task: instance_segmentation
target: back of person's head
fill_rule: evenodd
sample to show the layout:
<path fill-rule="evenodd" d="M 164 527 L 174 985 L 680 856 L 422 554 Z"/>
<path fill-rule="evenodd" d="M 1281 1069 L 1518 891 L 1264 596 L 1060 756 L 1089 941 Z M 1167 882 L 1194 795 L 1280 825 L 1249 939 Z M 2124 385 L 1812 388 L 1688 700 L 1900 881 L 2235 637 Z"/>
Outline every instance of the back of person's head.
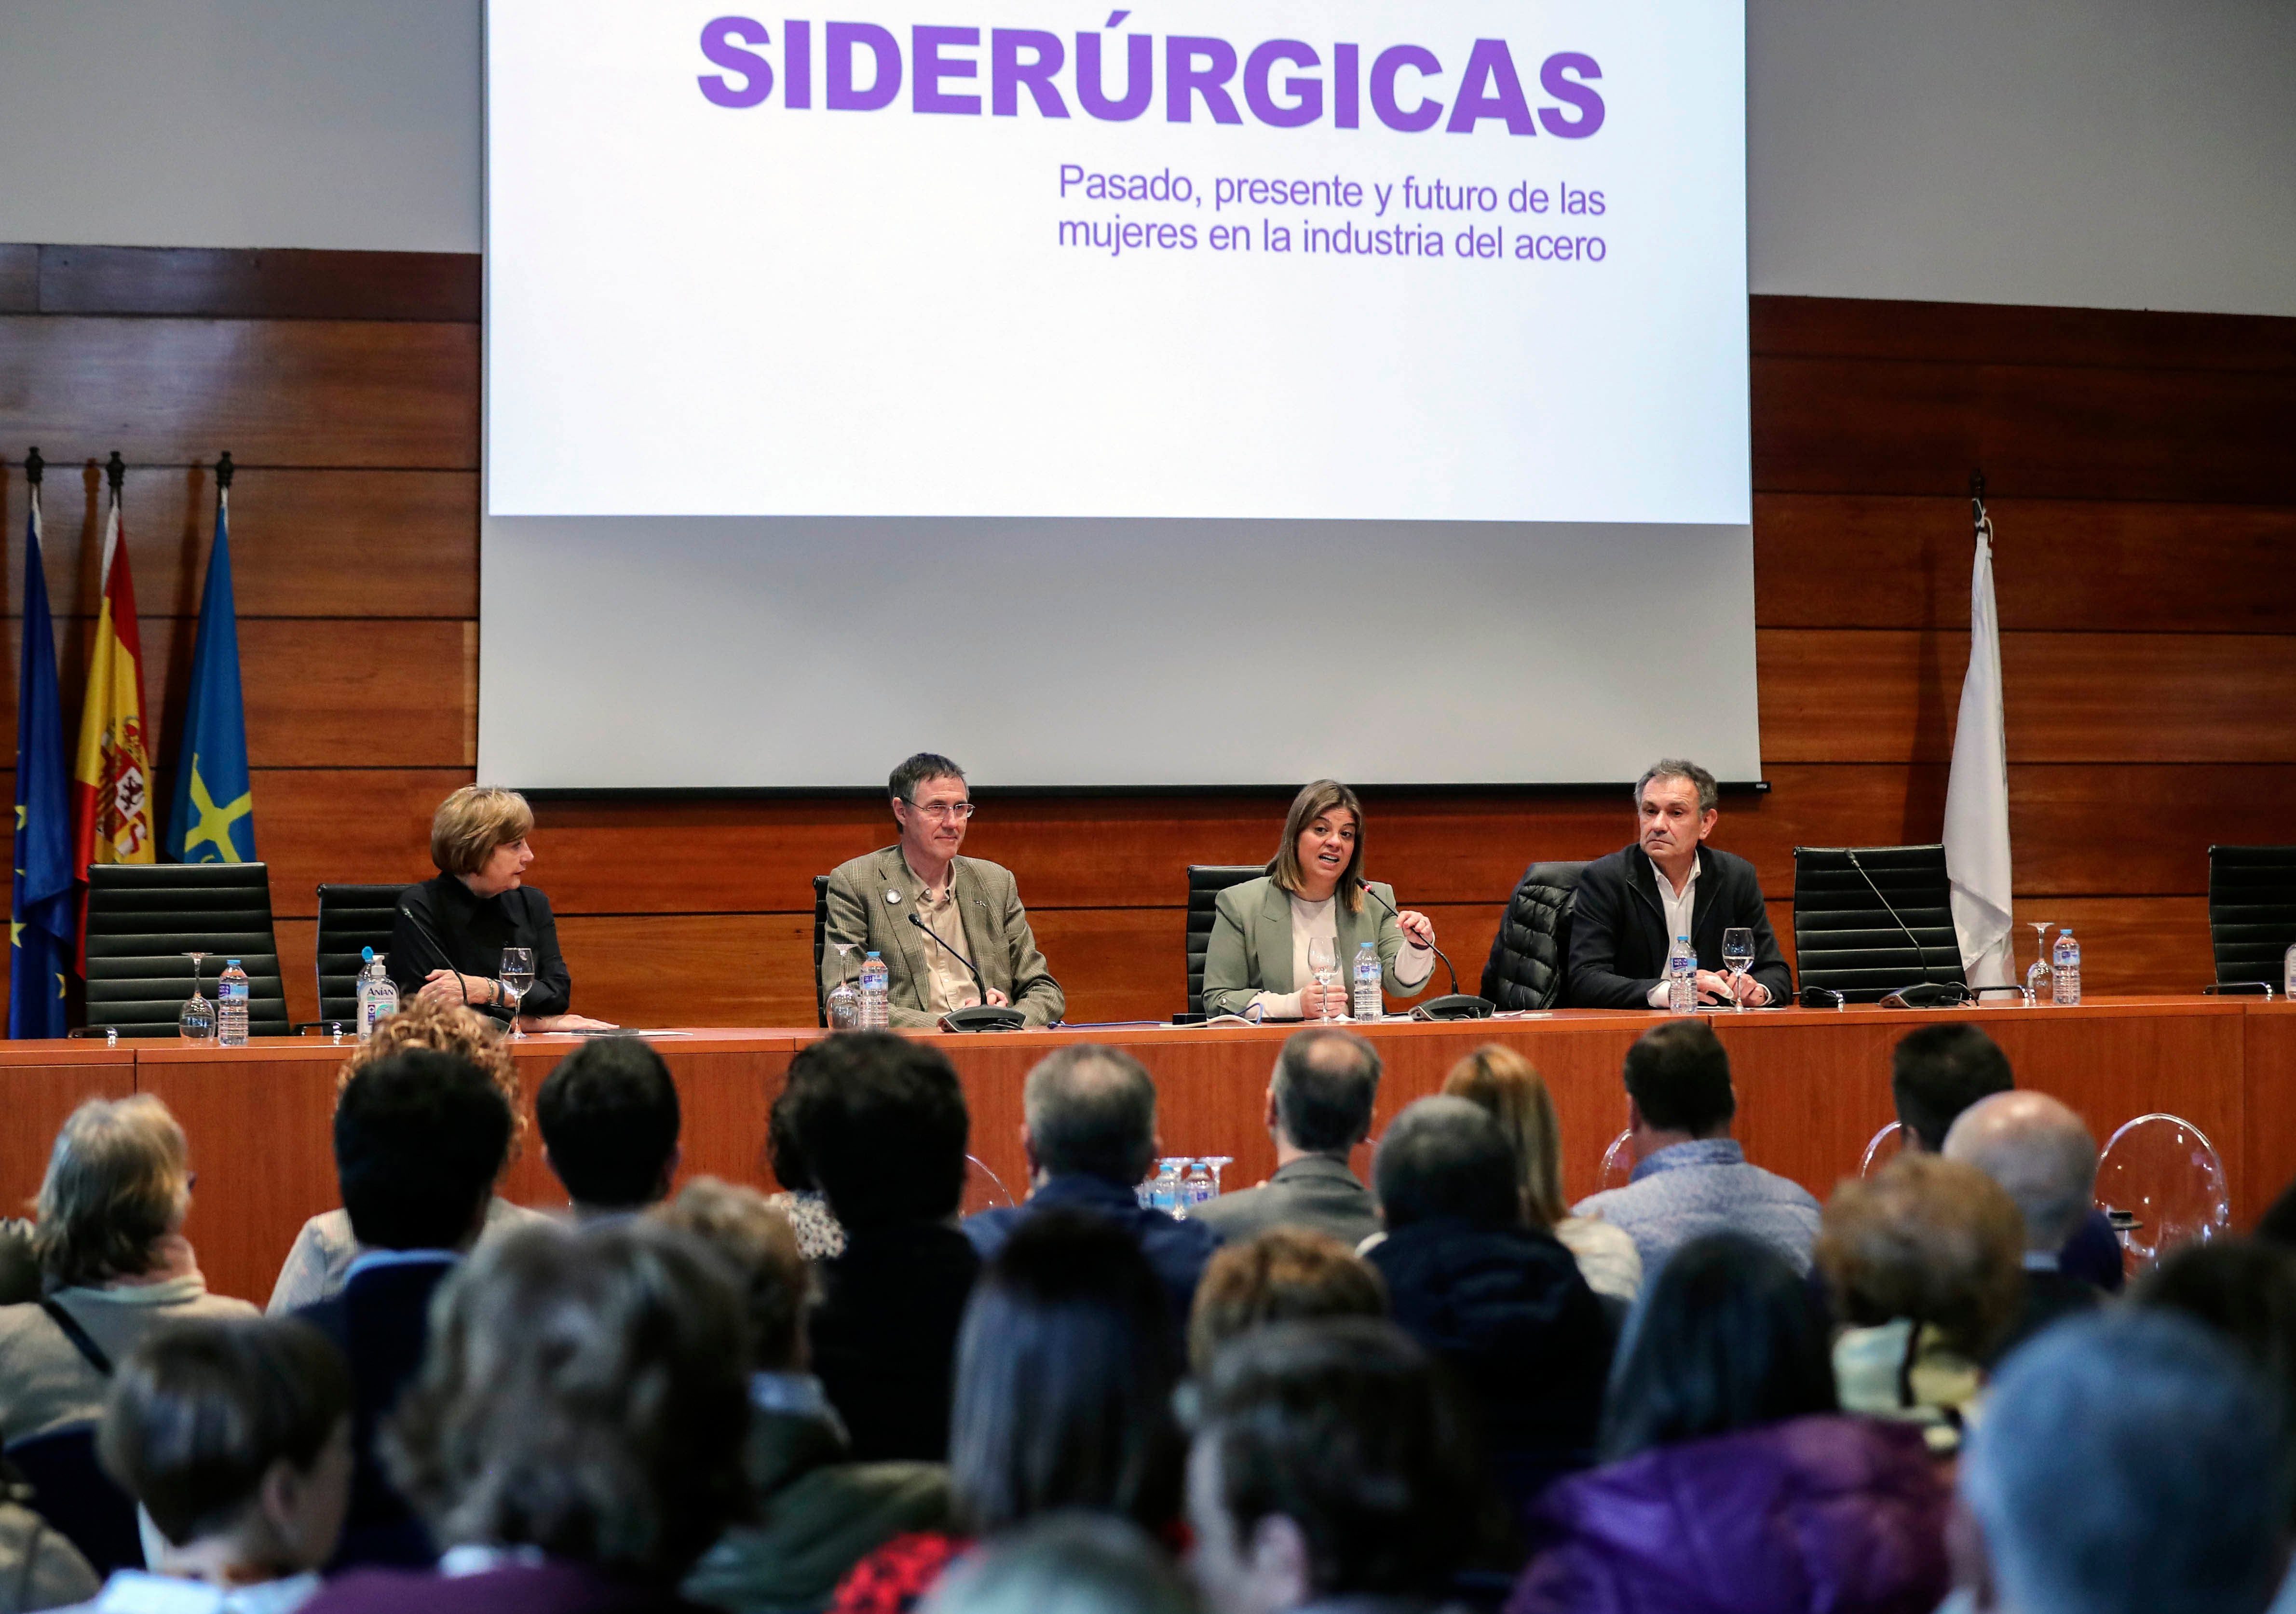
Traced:
<path fill-rule="evenodd" d="M 678 1093 L 665 1062 L 651 1045 L 636 1036 L 594 1037 L 562 1060 L 545 1080 L 536 1097 L 536 1114 L 551 1167 L 577 1207 L 619 1210 L 635 1209 L 663 1197 L 677 1157 L 681 1119 Z"/>
<path fill-rule="evenodd" d="M 1445 1078 L 1443 1093 L 1475 1102 L 1493 1117 L 1513 1154 L 1526 1215 L 1538 1226 L 1550 1227 L 1565 1218 L 1567 1208 L 1562 1193 L 1560 1126 L 1553 1099 L 1538 1070 L 1525 1055 L 1502 1044 L 1486 1044 L 1454 1064 Z"/>
<path fill-rule="evenodd" d="M 466 1006 L 429 1002 L 417 997 L 377 1024 L 372 1034 L 351 1050 L 337 1070 L 337 1099 L 361 1069 L 413 1048 L 455 1053 L 480 1068 L 501 1093 L 512 1113 L 512 1158 L 515 1159 L 529 1122 L 520 1075 L 500 1028 L 490 1019 Z"/>
<path fill-rule="evenodd" d="M 1025 1523 L 965 1557 L 943 1576 L 919 1606 L 920 1614 L 1196 1614 L 1199 1605 L 1193 1590 L 1166 1552 L 1138 1526 L 1119 1519 L 1083 1512 L 1062 1512 Z"/>
<path fill-rule="evenodd" d="M 1193 1299 L 1189 1328 L 1189 1358 L 1193 1372 L 1203 1373 L 1220 1345 L 1245 1331 L 1276 1322 L 1344 1315 L 1386 1316 L 1388 1310 L 1385 1285 L 1377 1270 L 1335 1238 L 1302 1229 L 1276 1228 L 1220 1249 L 1205 1267 Z"/>
<path fill-rule="evenodd" d="M 1482 1108 L 1465 1099 L 1438 1095 L 1419 1100 L 1403 1109 L 1383 1135 L 1374 1159 L 1374 1188 L 1383 1223 L 1390 1232 L 1438 1217 L 1457 1218 L 1484 1227 L 1520 1225 L 1523 1217 L 1514 1157 L 1496 1123 Z"/>
<path fill-rule="evenodd" d="M 1080 1507 L 1126 1515 L 1152 1529 L 1168 1524 L 1178 1512 L 1179 1438 L 1168 1403 L 1180 1370 L 1168 1295 L 1131 1233 L 1111 1221 L 1077 1212 L 1049 1211 L 1025 1218 L 981 1270 L 959 1330 L 948 1463 L 957 1524 L 968 1534 L 985 1534 L 1058 1508 Z"/>
<path fill-rule="evenodd" d="M 75 1109 L 57 1133 L 37 1199 L 34 1245 L 46 1290 L 99 1283 L 150 1271 L 158 1259 L 158 1242 L 179 1228 L 190 1203 L 190 1178 L 185 1136 L 168 1109 L 155 1095 L 140 1094 L 117 1100 L 89 1099 Z"/>
<path fill-rule="evenodd" d="M 253 1512 L 268 1512 L 272 1548 L 283 1561 L 263 1566 L 283 1575 L 317 1566 L 331 1557 L 349 1498 L 351 1381 L 340 1353 L 322 1333 L 298 1319 L 201 1317 L 152 1331 L 122 1360 L 111 1381 L 97 1444 L 103 1469 L 144 1508 L 160 1534 L 177 1548 L 210 1536 L 242 1532 Z M 276 1493 L 283 1486 L 332 1491 L 297 1509 Z M 309 1539 L 284 1540 L 291 1531 Z"/>
<path fill-rule="evenodd" d="M 339 1096 L 332 1129 L 340 1187 L 354 1234 L 366 1248 L 392 1249 L 457 1248 L 475 1233 L 492 1188 L 505 1163 L 512 1127 L 511 1107 L 485 1070 L 458 1054 L 410 1048 L 358 1069 Z"/>
<path fill-rule="evenodd" d="M 1644 1298 L 1630 1344 L 1616 1366 L 1606 1398 L 1603 1447 L 1607 1459 L 1617 1460 L 1657 1446 L 1838 1409 L 1827 1323 L 1803 1277 L 1775 1247 L 1733 1233 L 1702 1236 L 1683 1245 L 1664 1262 Z"/>
<path fill-rule="evenodd" d="M 2168 1257 L 2136 1282 L 2131 1296 L 2137 1307 L 2180 1313 L 2201 1323 L 2237 1347 L 2284 1394 L 2291 1416 L 2296 1416 L 2296 1254 L 2258 1240 L 2234 1239 L 2189 1245 Z"/>
<path fill-rule="evenodd" d="M 749 1504 L 742 1457 L 748 1425 L 748 1344 L 740 1299 L 723 1263 L 696 1240 L 643 1217 L 576 1226 L 538 1222 L 488 1241 L 445 1284 L 434 1307 L 426 1362 L 388 1424 L 381 1443 L 391 1476 L 443 1545 L 529 1546 L 638 1583 L 672 1584 Z"/>
<path fill-rule="evenodd" d="M 1447 1378 L 1417 1344 L 1392 1323 L 1365 1317 L 1278 1323 L 1239 1336 L 1219 1350 L 1195 1397 L 1189 1512 L 1201 1552 L 1226 1559 L 1249 1549 L 1272 1522 L 1297 1536 L 1308 1600 L 1382 1594 L 1404 1597 L 1436 1596 L 1482 1540 L 1489 1507 L 1475 1434 Z"/>
<path fill-rule="evenodd" d="M 1907 1135 L 1906 1144 L 1934 1152 L 1939 1151 L 1955 1119 L 1979 1099 L 2013 1089 L 2013 1075 L 2005 1055 L 1993 1039 L 1972 1024 L 1952 1023 L 1923 1027 L 1899 1038 L 1892 1056 L 1892 1092 L 1898 1119 Z"/>
<path fill-rule="evenodd" d="M 812 1292 L 811 1271 L 800 1253 L 788 1218 L 757 1190 L 705 1176 L 693 1179 L 652 1213 L 657 1219 L 711 1246 L 741 1281 L 755 1369 L 761 1372 L 800 1372 L 806 1362 L 805 1311 Z"/>
<path fill-rule="evenodd" d="M 790 1079 L 796 1103 L 791 1119 L 808 1168 L 841 1225 L 852 1231 L 945 1218 L 957 1212 L 964 1191 L 970 1119 L 955 1068 L 938 1048 L 886 1032 L 839 1033 L 808 1045 L 793 1058 Z"/>
<path fill-rule="evenodd" d="M 2240 1614 L 2270 1605 L 2284 1565 L 2290 1491 L 2284 1414 L 2273 1389 L 2228 1345 L 2183 1316 L 2136 1309 L 2062 1322 L 2010 1356 L 1965 1446 L 1959 1470 L 1960 1491 L 1982 1535 L 1997 1606 L 2022 1614 Z"/>
<path fill-rule="evenodd" d="M 1642 1035 L 1630 1047 L 1624 1061 L 1624 1082 L 1645 1124 L 1655 1130 L 1684 1132 L 1697 1139 L 1726 1133 L 1736 1110 L 1727 1052 L 1705 1018 L 1669 1019 Z"/>
<path fill-rule="evenodd" d="M 1283 1044 L 1271 1079 L 1278 1126 L 1293 1147 L 1313 1152 L 1344 1154 L 1368 1135 L 1382 1068 L 1379 1053 L 1366 1039 L 1333 1027 L 1296 1031 Z"/>
<path fill-rule="evenodd" d="M 1931 1154 L 1906 1153 L 1897 1157 L 1869 1180 L 1843 1180 L 1824 1208 L 1813 1258 L 1827 1282 L 1839 1318 L 1856 1326 L 1871 1326 L 1902 1318 L 1934 1326 L 1950 1348 L 1982 1358 L 2014 1321 L 2022 1300 L 2023 1219 L 2004 1189 L 1975 1167 Z"/>
<path fill-rule="evenodd" d="M 1024 1084 L 1023 1106 L 1030 1148 L 1037 1167 L 1055 1176 L 1085 1176 L 1129 1188 L 1145 1176 L 1155 1157 L 1156 1089 L 1146 1069 L 1137 1060 L 1119 1050 L 1093 1044 L 1075 1044 L 1054 1052 L 1031 1068 Z"/>
<path fill-rule="evenodd" d="M 818 1187 L 796 1133 L 796 1118 L 802 1102 L 798 1086 L 807 1069 L 794 1062 L 783 1087 L 769 1108 L 767 1143 L 767 1163 L 775 1182 L 783 1190 L 798 1193 L 816 1191 Z"/>
<path fill-rule="evenodd" d="M 1955 1118 L 1939 1151 L 1946 1158 L 1975 1167 L 1999 1184 L 2016 1204 L 2024 1223 L 2026 1249 L 2038 1251 L 2060 1250 L 2081 1226 L 2092 1208 L 2098 1159 L 2095 1140 L 2079 1116 L 2062 1102 L 2041 1093 L 2008 1091 L 1980 1098 Z"/>

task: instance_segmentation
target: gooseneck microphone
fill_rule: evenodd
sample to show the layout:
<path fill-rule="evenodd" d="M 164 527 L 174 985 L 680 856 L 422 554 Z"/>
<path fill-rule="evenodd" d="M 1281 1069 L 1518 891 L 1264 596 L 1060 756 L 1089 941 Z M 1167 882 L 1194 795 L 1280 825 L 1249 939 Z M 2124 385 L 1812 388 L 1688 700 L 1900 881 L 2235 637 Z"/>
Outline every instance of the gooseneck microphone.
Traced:
<path fill-rule="evenodd" d="M 402 901 L 397 910 L 398 915 L 406 918 L 424 941 L 432 947 L 439 961 L 439 966 L 461 977 L 462 972 L 439 939 L 410 905 Z M 463 1006 L 482 1014 L 515 1020 L 516 1007 L 504 1004 L 472 1004 L 468 1001 L 467 988 L 463 988 Z"/>
<path fill-rule="evenodd" d="M 1018 1029 L 1026 1025 L 1025 1013 L 1014 1007 L 988 1004 L 987 986 L 980 971 L 972 962 L 935 932 L 913 908 L 906 917 L 923 936 L 964 965 L 973 979 L 981 1001 L 978 1005 L 949 1011 L 944 1017 L 952 1030 L 962 1031 Z"/>
<path fill-rule="evenodd" d="M 1446 966 L 1452 989 L 1451 993 L 1431 1000 L 1413 1009 L 1413 1015 L 1432 1020 L 1466 1020 L 1489 1018 L 1496 1011 L 1496 1003 L 1478 995 L 1461 993 L 1455 966 L 1440 948 L 1429 942 L 1428 946 Z M 1357 882 L 1360 889 L 1399 920 L 1400 914 L 1395 905 L 1380 897 L 1368 881 L 1357 876 Z"/>
<path fill-rule="evenodd" d="M 1902 918 L 1861 862 L 1855 848 L 1844 848 L 1848 860 L 1914 947 L 1921 968 L 1922 980 L 1894 990 L 1882 1000 L 1883 1006 L 1922 1007 L 1964 1004 L 1972 1000 L 1965 986 L 1950 982 L 1932 982 L 1924 945 Z"/>

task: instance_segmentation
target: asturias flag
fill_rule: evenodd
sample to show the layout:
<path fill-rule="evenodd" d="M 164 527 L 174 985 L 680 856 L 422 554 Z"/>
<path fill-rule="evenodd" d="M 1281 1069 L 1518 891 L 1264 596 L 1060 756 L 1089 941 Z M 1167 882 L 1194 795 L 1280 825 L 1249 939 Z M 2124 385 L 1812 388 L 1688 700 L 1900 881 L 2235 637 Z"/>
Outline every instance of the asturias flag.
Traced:
<path fill-rule="evenodd" d="M 61 1037 L 67 1034 L 65 972 L 72 957 L 76 917 L 71 821 L 56 659 L 41 548 L 42 525 L 38 483 L 31 481 L 22 609 L 22 661 L 20 674 L 8 1036 L 12 1038 Z"/>
<path fill-rule="evenodd" d="M 102 602 L 94 638 L 73 785 L 76 873 L 97 864 L 149 864 L 156 861 L 149 797 L 150 769 L 144 733 L 139 632 L 120 506 L 119 484 L 113 481 L 103 551 Z"/>
<path fill-rule="evenodd" d="M 220 475 L 217 528 L 204 588 L 188 702 L 180 745 L 167 848 L 170 858 L 182 863 L 242 863 L 257 859 L 227 529 L 228 483 Z"/>

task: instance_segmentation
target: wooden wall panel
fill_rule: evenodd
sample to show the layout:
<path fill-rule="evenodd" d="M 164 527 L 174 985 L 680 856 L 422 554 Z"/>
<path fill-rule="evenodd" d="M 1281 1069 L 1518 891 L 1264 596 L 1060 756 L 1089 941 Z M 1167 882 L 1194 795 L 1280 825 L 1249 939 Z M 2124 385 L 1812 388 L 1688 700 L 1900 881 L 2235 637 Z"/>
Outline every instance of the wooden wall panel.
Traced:
<path fill-rule="evenodd" d="M 47 314 L 174 315 L 250 319 L 305 318 L 477 322 L 483 306 L 480 260 L 473 255 L 405 252 L 75 246 L 37 247 L 37 306 L 23 311 Z"/>
<path fill-rule="evenodd" d="M 37 313 L 38 301 L 38 246 L 28 244 L 0 244 L 0 315 Z"/>
<path fill-rule="evenodd" d="M 1958 365 L 2016 364 L 2135 370 L 2296 370 L 2296 322 L 2286 318 L 2030 306 L 1758 296 L 1750 300 L 1750 350 L 1756 355 L 1915 360 Z"/>

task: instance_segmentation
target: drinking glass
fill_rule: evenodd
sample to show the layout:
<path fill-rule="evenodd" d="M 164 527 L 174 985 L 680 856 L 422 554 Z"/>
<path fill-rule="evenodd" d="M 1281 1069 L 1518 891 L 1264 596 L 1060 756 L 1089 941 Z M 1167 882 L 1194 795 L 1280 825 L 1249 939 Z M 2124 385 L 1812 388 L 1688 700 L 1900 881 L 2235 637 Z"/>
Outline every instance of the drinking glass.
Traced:
<path fill-rule="evenodd" d="M 1201 1163 L 1209 1168 L 1211 1197 L 1218 1197 L 1222 1191 L 1221 1181 L 1224 1169 L 1226 1165 L 1233 1163 L 1234 1157 L 1215 1156 L 1204 1158 Z"/>
<path fill-rule="evenodd" d="M 1753 931 L 1748 927 L 1726 928 L 1722 937 L 1721 952 L 1723 960 L 1732 977 L 1734 1009 L 1742 1012 L 1746 1005 L 1739 994 L 1739 985 L 1756 955 Z"/>
<path fill-rule="evenodd" d="M 513 1013 L 511 1034 L 512 1039 L 522 1039 L 525 1034 L 519 1028 L 517 1009 L 534 980 L 534 963 L 532 949 L 523 947 L 506 947 L 503 950 L 500 966 L 500 979 L 512 995 Z"/>
<path fill-rule="evenodd" d="M 1310 940 L 1308 956 L 1308 968 L 1315 981 L 1324 989 L 1318 1017 L 1326 1020 L 1337 1018 L 1332 991 L 1339 979 L 1336 942 L 1333 938 L 1317 938 Z"/>
<path fill-rule="evenodd" d="M 178 1018 L 179 1035 L 185 1043 L 212 1046 L 217 1044 L 218 1035 L 216 1003 L 204 997 L 201 991 L 201 963 L 206 954 L 202 952 L 189 952 L 183 954 L 193 962 L 194 991 L 183 1006 Z"/>
<path fill-rule="evenodd" d="M 2038 957 L 2026 973 L 2023 990 L 2024 1006 L 2038 1006 L 2051 982 L 2051 970 L 2047 932 L 2054 922 L 2045 920 L 2038 922 L 2028 922 L 2037 931 Z"/>
<path fill-rule="evenodd" d="M 833 1031 L 855 1030 L 860 1028 L 860 1003 L 857 991 L 848 977 L 850 956 L 856 943 L 834 943 L 839 954 L 839 983 L 826 995 L 825 1006 L 829 1028 Z"/>

